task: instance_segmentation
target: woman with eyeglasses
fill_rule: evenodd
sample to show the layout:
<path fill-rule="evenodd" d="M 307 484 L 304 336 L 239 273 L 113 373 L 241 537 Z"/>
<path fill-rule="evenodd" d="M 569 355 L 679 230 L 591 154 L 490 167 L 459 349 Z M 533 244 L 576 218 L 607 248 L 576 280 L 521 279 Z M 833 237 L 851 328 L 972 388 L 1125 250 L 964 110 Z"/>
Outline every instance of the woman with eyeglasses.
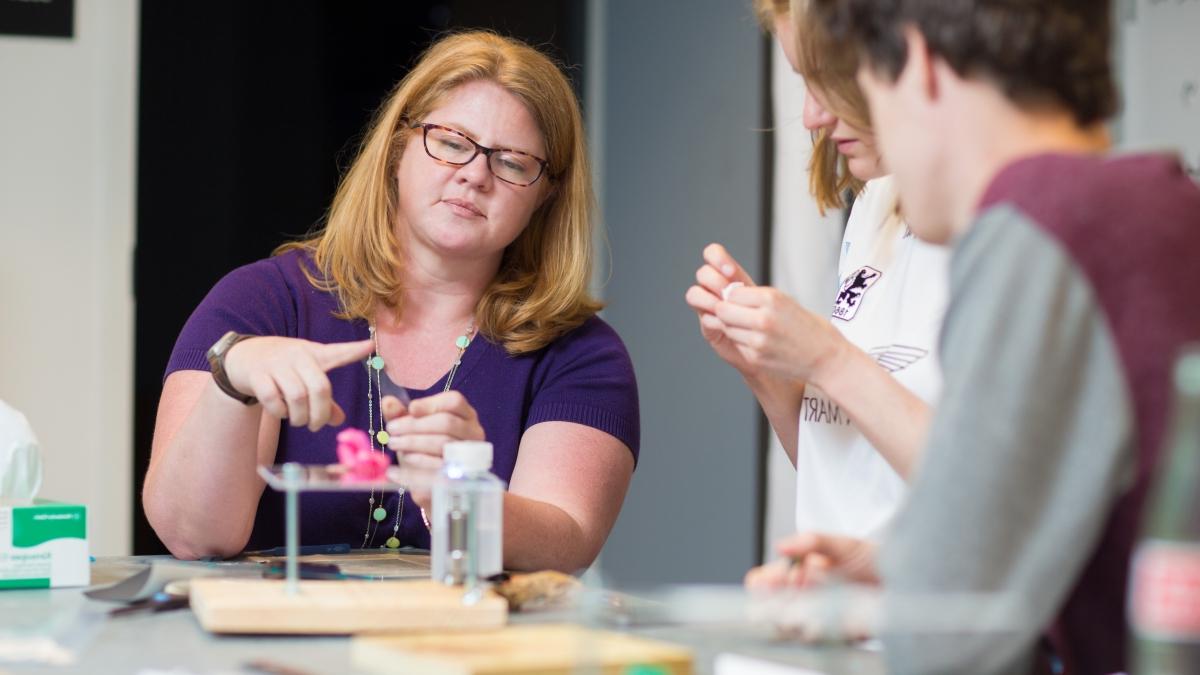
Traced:
<path fill-rule="evenodd" d="M 800 530 L 873 540 L 882 534 L 903 498 L 930 420 L 929 404 L 939 393 L 941 381 L 936 339 L 946 303 L 948 250 L 913 238 L 900 214 L 897 194 L 873 139 L 867 104 L 856 82 L 856 56 L 835 44 L 817 19 L 810 20 L 808 0 L 755 0 L 760 19 L 779 41 L 792 68 L 806 80 L 803 123 L 814 135 L 814 148 L 809 164 L 811 189 L 820 209 L 844 207 L 847 191 L 856 195 L 845 232 L 838 267 L 840 285 L 829 317 L 816 316 L 778 289 L 757 286 L 724 248 L 716 244 L 707 247 L 686 301 L 698 313 L 701 331 L 716 353 L 741 373 L 771 422 L 797 472 L 796 528 Z M 786 540 L 779 548 L 785 558 L 747 574 L 747 584 L 771 586 L 817 574 L 826 562 L 820 555 L 807 556 L 801 566 L 793 565 Z"/>
<path fill-rule="evenodd" d="M 494 444 L 493 472 L 509 483 L 503 506 L 505 568 L 579 570 L 593 562 L 616 519 L 635 465 L 639 440 L 638 395 L 630 360 L 617 334 L 595 315 L 601 306 L 589 294 L 593 199 L 579 106 L 568 81 L 550 58 L 521 43 L 486 32 L 452 35 L 434 44 L 379 108 L 355 160 L 341 182 L 323 228 L 306 240 L 281 246 L 272 257 L 235 270 L 217 284 L 185 324 L 169 361 L 143 495 L 147 517 L 176 557 L 224 556 L 283 543 L 283 500 L 256 475 L 256 465 L 335 463 L 338 428 L 347 425 L 370 431 L 373 452 L 392 450 L 428 469 L 438 467 L 444 443 L 457 440 L 486 440 Z M 301 540 L 306 544 L 344 543 L 365 548 L 430 545 L 430 494 L 420 489 L 413 493 L 310 493 L 301 500 Z M 411 404 L 379 393 L 386 378 L 406 388 Z"/>

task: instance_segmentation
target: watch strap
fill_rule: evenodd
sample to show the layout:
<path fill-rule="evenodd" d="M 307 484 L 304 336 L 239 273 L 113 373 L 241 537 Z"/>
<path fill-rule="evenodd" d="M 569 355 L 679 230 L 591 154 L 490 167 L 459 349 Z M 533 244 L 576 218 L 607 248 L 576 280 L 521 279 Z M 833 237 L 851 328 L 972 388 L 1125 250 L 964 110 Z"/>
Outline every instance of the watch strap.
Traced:
<path fill-rule="evenodd" d="M 224 366 L 225 357 L 229 350 L 237 343 L 255 336 L 235 333 L 234 331 L 229 331 L 210 349 L 207 355 L 210 365 L 210 369 L 215 383 L 222 392 L 245 405 L 250 406 L 258 403 L 256 398 L 238 391 L 231 383 Z"/>

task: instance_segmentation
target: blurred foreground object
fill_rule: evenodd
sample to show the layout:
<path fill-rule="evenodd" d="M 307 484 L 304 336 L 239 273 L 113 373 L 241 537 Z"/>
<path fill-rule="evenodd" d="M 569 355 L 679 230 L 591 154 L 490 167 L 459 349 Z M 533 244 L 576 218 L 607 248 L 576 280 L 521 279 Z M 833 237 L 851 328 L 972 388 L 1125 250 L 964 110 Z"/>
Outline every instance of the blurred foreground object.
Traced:
<path fill-rule="evenodd" d="M 1129 609 L 1133 643 L 1135 673 L 1165 675 L 1200 673 L 1200 345 L 1193 345 L 1183 351 L 1175 367 L 1175 390 L 1170 431 L 1155 486 L 1147 502 L 1141 538 L 1132 561 L 1132 584 Z"/>

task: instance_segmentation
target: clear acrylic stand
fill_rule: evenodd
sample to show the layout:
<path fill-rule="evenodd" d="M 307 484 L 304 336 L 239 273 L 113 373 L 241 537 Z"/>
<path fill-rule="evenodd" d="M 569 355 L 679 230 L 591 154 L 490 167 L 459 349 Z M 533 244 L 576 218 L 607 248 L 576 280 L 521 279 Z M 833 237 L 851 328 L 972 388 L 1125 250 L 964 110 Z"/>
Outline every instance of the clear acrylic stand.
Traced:
<path fill-rule="evenodd" d="M 259 466 L 257 472 L 272 489 L 285 493 L 286 559 L 286 591 L 290 596 L 299 592 L 299 516 L 298 501 L 300 492 L 333 492 L 404 491 L 413 487 L 427 487 L 432 477 L 421 471 L 405 469 L 400 466 L 389 466 L 381 478 L 374 480 L 358 480 L 349 477 L 342 465 L 302 465 L 295 462 L 271 466 Z"/>

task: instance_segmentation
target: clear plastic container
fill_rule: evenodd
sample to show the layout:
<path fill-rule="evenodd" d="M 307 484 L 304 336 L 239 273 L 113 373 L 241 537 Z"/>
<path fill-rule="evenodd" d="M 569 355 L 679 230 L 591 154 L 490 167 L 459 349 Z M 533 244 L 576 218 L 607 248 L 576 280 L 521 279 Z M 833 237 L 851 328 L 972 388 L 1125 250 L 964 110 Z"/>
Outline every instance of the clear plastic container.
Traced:
<path fill-rule="evenodd" d="M 502 541 L 503 535 L 503 497 L 505 483 L 490 472 L 493 450 L 490 442 L 462 441 L 445 444 L 443 454 L 443 468 L 432 488 L 431 547 L 432 579 L 449 584 L 465 584 L 472 573 L 476 579 L 485 579 L 503 571 Z M 477 559 L 471 560 L 470 551 L 477 552 Z"/>

